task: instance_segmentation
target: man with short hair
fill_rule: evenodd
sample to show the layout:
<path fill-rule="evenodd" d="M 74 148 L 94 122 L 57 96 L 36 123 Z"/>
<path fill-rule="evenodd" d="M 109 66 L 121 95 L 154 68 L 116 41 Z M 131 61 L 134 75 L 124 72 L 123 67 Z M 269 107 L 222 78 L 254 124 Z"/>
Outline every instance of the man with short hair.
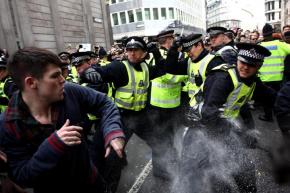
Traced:
<path fill-rule="evenodd" d="M 226 35 L 224 34 L 228 31 L 226 28 L 222 27 L 212 27 L 207 29 L 207 33 L 209 34 L 211 46 L 212 46 L 212 50 L 211 53 L 213 54 L 217 54 L 221 56 L 225 62 L 231 65 L 235 64 L 237 60 L 237 52 L 233 46 L 234 45 L 227 45 L 228 42 L 225 42 Z"/>
<path fill-rule="evenodd" d="M 74 193 L 79 193 L 84 192 L 91 193 L 104 192 L 103 181 L 97 169 L 104 166 L 98 165 L 94 165 L 94 158 L 89 151 L 87 141 L 87 133 L 90 128 L 86 128 L 87 116 L 87 112 L 101 117 L 100 124 L 104 139 L 105 157 L 114 152 L 121 158 L 123 156 L 124 136 L 118 110 L 111 100 L 108 99 L 105 95 L 88 88 L 82 87 L 76 84 L 67 83 L 66 84 L 60 68 L 60 61 L 56 55 L 49 51 L 37 48 L 25 48 L 16 52 L 11 58 L 8 64 L 8 70 L 20 91 L 14 93 L 6 110 L 1 116 L 0 121 L 0 145 L 7 156 L 9 167 L 9 173 L 12 179 L 18 184 L 24 187 L 29 187 L 33 188 L 35 193 L 67 192 Z"/>

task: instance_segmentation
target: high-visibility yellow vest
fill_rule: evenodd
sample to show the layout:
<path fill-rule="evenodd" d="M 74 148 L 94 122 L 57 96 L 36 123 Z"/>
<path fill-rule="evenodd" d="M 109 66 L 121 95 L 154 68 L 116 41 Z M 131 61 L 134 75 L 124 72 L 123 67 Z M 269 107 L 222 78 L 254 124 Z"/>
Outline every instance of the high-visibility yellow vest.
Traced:
<path fill-rule="evenodd" d="M 110 62 L 106 60 L 102 59 L 99 61 L 100 66 L 107 66 L 105 65 L 110 64 Z"/>
<path fill-rule="evenodd" d="M 68 77 L 69 77 L 68 80 L 69 81 L 76 83 L 79 83 L 79 80 L 78 73 L 75 66 L 72 66 L 71 69 L 71 71 Z"/>
<path fill-rule="evenodd" d="M 193 96 L 199 88 L 200 87 L 196 85 L 195 80 L 195 76 L 201 76 L 203 82 L 205 81 L 206 75 L 206 70 L 208 65 L 212 60 L 215 56 L 216 55 L 211 54 L 207 54 L 203 59 L 196 63 L 193 63 L 191 59 L 189 57 L 188 62 L 188 78 L 189 76 L 188 83 L 188 94 L 190 98 L 193 97 Z"/>
<path fill-rule="evenodd" d="M 274 41 L 262 42 L 261 41 L 261 45 L 268 49 L 271 53 L 271 56 L 267 57 L 264 58 L 264 61 L 262 66 L 259 70 L 259 75 L 260 79 L 264 82 L 281 81 L 282 81 L 283 77 L 284 67 L 284 60 L 287 55 L 290 54 L 290 45 L 284 42 L 282 42 L 278 40 L 272 40 Z"/>
<path fill-rule="evenodd" d="M 222 106 L 223 112 L 222 117 L 227 118 L 235 118 L 239 116 L 241 107 L 248 101 L 250 100 L 253 94 L 256 84 L 255 82 L 248 86 L 245 84 L 239 81 L 238 78 L 237 73 L 234 66 L 231 66 L 227 64 L 223 64 L 221 65 L 216 67 L 211 70 L 223 70 L 228 72 L 229 73 L 234 86 L 234 87 L 233 91 L 228 95 L 226 103 Z M 203 103 L 203 100 L 201 103 L 200 99 L 197 99 L 195 95 L 190 102 L 191 107 L 194 107 L 195 109 L 199 109 L 199 113 L 201 113 L 201 110 L 202 106 L 196 107 L 197 106 Z M 204 84 L 203 83 L 201 90 L 202 93 Z M 197 92 L 196 95 L 198 94 Z"/>
<path fill-rule="evenodd" d="M 152 82 L 151 87 L 151 91 L 150 104 L 157 107 L 164 108 L 174 108 L 180 106 L 181 102 L 181 92 L 182 88 L 181 83 L 182 82 L 186 79 L 186 76 L 182 75 L 176 75 L 168 74 L 168 73 L 160 77 L 156 78 L 151 81 Z M 160 49 L 161 55 L 166 58 L 167 52 L 167 51 L 163 49 Z"/>
<path fill-rule="evenodd" d="M 126 86 L 118 88 L 117 89 L 115 93 L 115 101 L 116 105 L 120 108 L 136 111 L 139 111 L 145 108 L 147 100 L 147 96 L 149 84 L 149 72 L 147 64 L 144 62 L 140 63 L 142 70 L 141 72 L 135 70 L 128 62 L 129 61 L 123 61 L 122 63 L 124 64 L 127 70 L 128 76 L 128 83 Z"/>
<path fill-rule="evenodd" d="M 8 100 L 8 98 L 4 92 L 4 87 L 7 79 L 8 79 L 7 77 L 3 83 L 1 80 L 0 85 L 0 97 L 7 98 Z M 0 113 L 4 112 L 6 110 L 7 106 L 8 105 L 0 104 Z"/>

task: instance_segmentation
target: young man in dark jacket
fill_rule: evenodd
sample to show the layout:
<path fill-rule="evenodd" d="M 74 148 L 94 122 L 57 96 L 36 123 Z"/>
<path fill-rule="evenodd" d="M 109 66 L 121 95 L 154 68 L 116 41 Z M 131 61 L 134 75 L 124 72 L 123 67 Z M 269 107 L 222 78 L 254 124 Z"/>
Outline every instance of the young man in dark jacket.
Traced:
<path fill-rule="evenodd" d="M 92 193 L 103 192 L 102 181 L 98 173 L 98 166 L 94 165 L 92 156 L 89 152 L 86 137 L 88 128 L 85 127 L 88 112 L 102 118 L 100 124 L 103 132 L 106 151 L 106 156 L 113 150 L 122 158 L 122 154 L 124 141 L 124 135 L 121 127 L 120 116 L 118 110 L 114 104 L 104 95 L 91 89 L 79 86 L 75 84 L 66 83 L 61 73 L 60 62 L 56 55 L 46 50 L 35 48 L 27 48 L 18 51 L 13 55 L 8 65 L 8 69 L 19 90 L 13 94 L 7 109 L 1 116 L 0 123 L 0 145 L 7 155 L 10 177 L 18 184 L 24 187 L 29 187 L 34 188 L 34 193 L 57 192 L 85 192 Z"/>

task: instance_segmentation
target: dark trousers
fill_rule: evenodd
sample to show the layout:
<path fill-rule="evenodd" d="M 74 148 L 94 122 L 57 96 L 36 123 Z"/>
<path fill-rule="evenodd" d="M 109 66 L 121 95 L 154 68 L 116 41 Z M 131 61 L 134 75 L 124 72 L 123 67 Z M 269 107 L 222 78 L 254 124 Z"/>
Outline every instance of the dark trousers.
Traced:
<path fill-rule="evenodd" d="M 263 106 L 265 117 L 266 118 L 272 119 L 273 115 L 273 108 L 271 104 L 267 105 L 269 104 L 264 104 Z M 281 86 L 281 81 L 274 81 L 272 82 L 264 82 L 264 84 L 278 92 L 280 90 Z"/>
<path fill-rule="evenodd" d="M 183 109 L 179 107 L 175 108 L 167 108 L 169 109 L 154 107 L 151 106 L 149 112 L 151 115 L 154 114 L 156 119 L 153 121 L 157 123 L 154 128 L 154 145 L 152 148 L 152 154 L 153 174 L 155 177 L 159 177 L 166 180 L 171 180 L 177 171 L 178 154 L 176 148 L 174 144 L 174 140 L 176 131 L 180 128 L 183 118 L 184 114 L 180 111 Z"/>
<path fill-rule="evenodd" d="M 90 134 L 91 139 L 87 140 L 89 141 L 89 145 L 90 155 L 92 156 L 93 160 L 94 163 L 98 170 L 98 178 L 101 184 L 98 186 L 103 188 L 104 193 L 112 193 L 116 192 L 121 175 L 121 172 L 124 166 L 126 158 L 119 158 L 117 154 L 116 154 L 114 150 L 111 150 L 110 154 L 105 159 L 105 151 L 103 133 L 100 129 L 97 120 L 95 123 L 94 121 L 94 126 L 93 133 Z"/>
<path fill-rule="evenodd" d="M 174 169 L 174 163 L 176 166 L 176 159 L 177 157 L 174 148 L 173 142 L 174 134 L 175 127 L 181 122 L 178 120 L 178 116 L 184 116 L 179 112 L 179 108 L 170 109 L 166 109 L 151 107 L 146 108 L 146 109 L 139 112 L 127 111 L 121 111 L 122 118 L 125 129 L 126 137 L 128 142 L 133 133 L 134 133 L 148 144 L 152 150 L 152 154 L 153 174 L 157 176 L 167 180 L 171 178 L 171 174 Z"/>

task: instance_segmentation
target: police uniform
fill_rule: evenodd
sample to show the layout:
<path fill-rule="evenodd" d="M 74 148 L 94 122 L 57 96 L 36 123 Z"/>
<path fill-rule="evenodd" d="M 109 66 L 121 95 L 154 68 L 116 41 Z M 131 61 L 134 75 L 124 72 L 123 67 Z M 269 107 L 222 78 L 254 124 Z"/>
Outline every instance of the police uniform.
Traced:
<path fill-rule="evenodd" d="M 4 91 L 5 84 L 7 84 L 6 82 L 8 79 L 8 74 L 7 76 L 2 78 L 0 81 L 0 113 L 5 111 L 6 108 L 8 104 L 9 100 L 7 96 Z M 0 56 L 0 69 L 7 71 L 6 70 L 7 60 L 5 56 Z"/>
<path fill-rule="evenodd" d="M 194 187 L 186 183 L 186 178 L 181 179 L 181 185 L 190 190 L 190 188 L 200 190 L 205 186 L 211 186 L 213 192 L 224 192 L 235 189 L 232 187 L 237 186 L 240 192 L 256 192 L 255 167 L 245 150 L 250 145 L 246 139 L 248 139 L 248 132 L 247 128 L 235 126 L 242 124 L 238 121 L 241 107 L 252 98 L 262 98 L 263 101 L 273 104 L 275 99 L 275 93 L 271 88 L 270 90 L 266 87 L 256 78 L 256 74 L 251 77 L 244 79 L 240 77 L 237 68 L 234 66 L 223 64 L 213 69 L 208 75 L 201 90 L 202 93 L 197 93 L 194 98 L 195 100 L 190 113 L 192 120 L 192 127 L 187 132 L 184 138 L 183 158 L 181 162 L 181 176 L 183 176 L 189 171 L 195 171 L 186 176 L 191 179 L 195 179 L 191 184 L 197 185 Z M 242 43 L 236 45 L 239 48 L 238 59 L 248 65 L 262 65 L 264 57 L 269 56 L 270 52 L 261 46 L 253 44 Z M 205 176 L 211 176 L 206 179 Z M 210 171 L 218 171 L 213 173 Z M 225 180 L 230 178 L 230 181 Z"/>
<path fill-rule="evenodd" d="M 188 57 L 181 61 L 178 61 L 178 54 L 177 47 L 173 47 L 169 51 L 166 61 L 167 66 L 166 64 L 165 68 L 168 73 L 175 74 L 184 75 L 188 75 L 188 81 L 187 85 L 188 89 L 188 97 L 191 98 L 195 91 L 202 83 L 205 79 L 207 73 L 213 68 L 221 64 L 225 63 L 223 59 L 219 56 L 214 55 L 210 54 L 206 49 L 203 49 L 198 57 L 194 60 Z M 182 39 L 182 47 L 184 52 L 188 52 L 192 47 L 195 44 L 202 41 L 202 34 L 191 34 Z M 188 107 L 188 102 L 187 105 Z"/>
<path fill-rule="evenodd" d="M 79 79 L 78 81 L 81 85 L 89 87 L 100 92 L 108 94 L 108 85 L 102 81 L 101 76 L 93 73 L 91 73 L 91 69 L 89 68 L 87 69 L 85 69 L 83 73 L 82 71 L 82 74 L 79 74 Z M 91 58 L 96 56 L 97 55 L 93 52 L 89 51 L 87 52 L 78 52 L 71 54 L 71 61 L 72 65 L 76 67 L 80 65 L 85 61 L 89 61 Z M 87 81 L 85 77 L 84 78 L 85 73 L 87 76 L 91 76 L 91 81 Z"/>
<path fill-rule="evenodd" d="M 217 46 L 217 47 L 212 48 L 212 54 L 217 54 L 221 56 L 226 63 L 231 65 L 236 64 L 237 58 L 237 52 L 233 44 L 233 42 L 231 42 L 227 44 L 222 44 Z M 212 27 L 207 29 L 207 34 L 208 32 L 209 37 L 218 36 L 216 35 L 228 33 L 228 31 L 226 28 L 222 27 Z"/>
<path fill-rule="evenodd" d="M 104 82 L 113 84 L 113 97 L 117 106 L 119 107 L 125 127 L 127 134 L 127 140 L 130 138 L 133 132 L 137 134 L 146 141 L 150 141 L 150 136 L 153 130 L 150 125 L 149 127 L 150 121 L 147 117 L 146 108 L 148 101 L 148 95 L 149 81 L 164 74 L 162 67 L 158 63 L 154 66 L 149 66 L 143 61 L 137 63 L 133 63 L 128 60 L 121 61 L 114 61 L 109 64 L 94 69 L 95 73 L 99 74 Z M 134 36 L 127 39 L 124 43 L 126 45 L 126 49 L 142 49 L 144 53 L 148 50 L 146 44 L 142 38 Z M 89 82 L 90 78 L 85 75 L 85 79 L 86 77 Z"/>
<path fill-rule="evenodd" d="M 187 76 L 181 75 L 175 75 L 167 73 L 166 74 L 155 79 L 151 80 L 150 97 L 150 109 L 149 111 L 154 122 L 158 123 L 159 127 L 155 132 L 155 136 L 158 141 L 155 145 L 159 145 L 153 149 L 152 153 L 153 175 L 156 177 L 160 177 L 164 179 L 168 179 L 170 177 L 170 173 L 176 173 L 173 171 L 176 167 L 176 160 L 178 156 L 174 147 L 174 132 L 181 124 L 180 113 L 181 115 L 181 102 L 182 86 L 183 82 L 187 80 Z M 171 45 L 174 39 L 174 30 L 162 30 L 156 37 L 160 45 L 159 51 L 163 59 L 167 58 L 168 49 Z M 155 57 L 152 56 L 151 65 L 154 65 L 155 61 Z M 168 159 L 164 159 L 165 156 Z"/>
<path fill-rule="evenodd" d="M 284 77 L 283 78 L 284 72 L 284 61 L 286 56 L 290 54 L 290 45 L 286 43 L 279 40 L 274 40 L 272 36 L 273 32 L 273 28 L 270 24 L 266 24 L 263 28 L 263 33 L 264 39 L 260 44 L 260 45 L 265 47 L 266 48 L 271 52 L 271 56 L 265 58 L 263 65 L 260 69 L 259 71 L 259 75 L 262 81 L 268 86 L 269 86 L 277 91 L 279 90 Z M 260 115 L 259 118 L 260 119 L 264 121 L 273 121 L 272 114 L 272 108 L 266 105 L 265 107 L 264 105 L 264 115 Z"/>

